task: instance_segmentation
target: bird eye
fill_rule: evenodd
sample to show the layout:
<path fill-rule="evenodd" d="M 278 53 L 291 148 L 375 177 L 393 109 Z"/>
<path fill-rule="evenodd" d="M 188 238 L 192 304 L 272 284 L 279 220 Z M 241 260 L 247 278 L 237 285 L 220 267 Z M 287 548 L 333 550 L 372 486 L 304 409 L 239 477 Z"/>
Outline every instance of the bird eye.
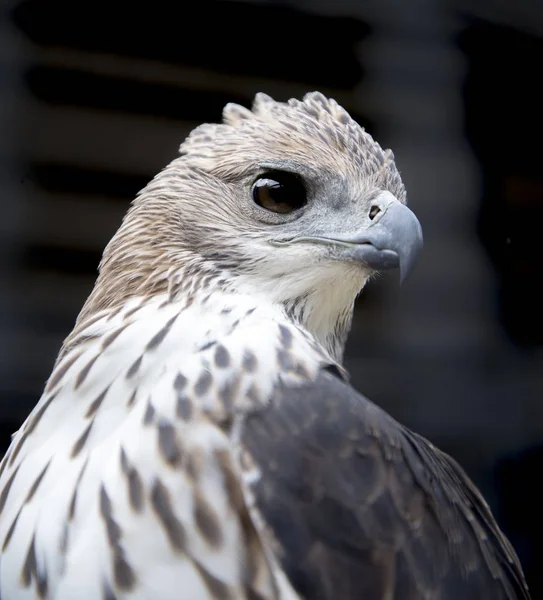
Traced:
<path fill-rule="evenodd" d="M 254 202 L 263 208 L 272 212 L 284 214 L 289 213 L 304 206 L 307 202 L 307 196 L 305 188 L 301 179 L 297 176 L 291 173 L 278 171 L 265 173 L 258 178 L 253 185 L 252 192 Z"/>

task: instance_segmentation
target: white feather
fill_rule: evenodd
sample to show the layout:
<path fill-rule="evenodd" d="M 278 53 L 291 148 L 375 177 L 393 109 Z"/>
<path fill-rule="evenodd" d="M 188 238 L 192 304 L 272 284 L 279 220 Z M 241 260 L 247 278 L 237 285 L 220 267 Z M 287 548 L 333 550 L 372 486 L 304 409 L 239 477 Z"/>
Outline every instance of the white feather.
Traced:
<path fill-rule="evenodd" d="M 292 355 L 303 356 L 307 377 L 324 359 L 303 333 L 287 321 L 280 311 L 270 305 L 257 307 L 250 297 L 223 295 L 205 303 L 196 302 L 186 309 L 182 303 L 166 303 L 166 295 L 154 298 L 126 317 L 142 300 L 132 300 L 119 312 L 108 311 L 80 334 L 81 340 L 59 362 L 39 403 L 16 436 L 4 461 L 0 487 L 6 496 L 0 519 L 0 542 L 6 546 L 0 561 L 1 596 L 5 599 L 39 598 L 36 580 L 26 585 L 21 573 L 33 538 L 38 569 L 47 581 L 48 599 L 60 600 L 102 598 L 106 587 L 114 591 L 117 598 L 183 598 L 198 600 L 211 597 L 195 564 L 202 564 L 209 573 L 230 587 L 236 598 L 244 598 L 244 555 L 247 551 L 239 514 L 234 514 L 225 488 L 224 475 L 214 453 L 219 450 L 233 457 L 234 446 L 225 425 L 228 415 L 218 393 L 234 376 L 241 376 L 235 399 L 234 411 L 249 411 L 255 402 L 268 400 L 279 377 L 297 381 L 295 372 L 279 374 L 277 363 L 279 323 L 292 332 Z M 124 590 L 115 583 L 112 550 L 101 509 L 101 488 L 107 492 L 113 518 L 119 529 L 122 552 L 136 579 L 133 586 Z M 175 515 L 186 531 L 187 552 L 175 551 L 151 504 L 152 489 L 158 480 L 167 491 Z M 201 475 L 196 483 L 184 463 L 172 468 L 160 453 L 157 434 L 160 423 L 172 423 L 185 462 L 190 455 L 201 457 Z M 207 500 L 220 524 L 224 541 L 219 550 L 211 548 L 194 523 L 195 493 L 199 493 Z M 138 513 L 130 506 L 126 476 L 122 470 L 121 451 L 129 465 L 135 465 L 143 487 L 143 509 Z M 180 373 L 187 379 L 186 390 L 193 403 L 193 418 L 186 423 L 176 415 L 177 394 L 173 384 Z M 229 352 L 228 368 L 218 368 L 214 362 L 215 345 L 205 346 L 218 340 Z M 205 369 L 212 373 L 212 382 L 199 398 L 194 391 L 195 383 Z M 163 341 L 154 348 L 144 350 L 152 338 L 171 320 L 172 324 Z M 72 458 L 74 445 L 92 421 L 91 428 L 79 454 Z M 248 350 L 258 358 L 252 373 L 242 366 Z M 24 500 L 44 467 L 48 467 L 31 500 Z M 105 395 L 93 418 L 86 417 L 92 403 L 105 391 Z M 272 599 L 274 592 L 269 575 L 260 592 Z M 154 411 L 152 425 L 143 424 L 150 403 Z M 102 351 L 103 341 L 116 330 L 121 333 Z M 77 385 L 83 369 L 96 357 L 84 381 Z M 247 393 L 253 384 L 258 385 L 258 399 Z M 129 378 L 127 372 L 141 358 L 139 369 Z M 264 550 L 258 561 L 267 566 L 270 558 Z M 56 373 L 70 363 L 64 375 L 55 383 Z M 7 533 L 20 512 L 10 539 L 6 542 Z M 77 490 L 73 519 L 68 515 Z M 15 472 L 11 488 L 6 492 L 7 483 Z M 33 424 L 45 406 L 42 416 Z"/>

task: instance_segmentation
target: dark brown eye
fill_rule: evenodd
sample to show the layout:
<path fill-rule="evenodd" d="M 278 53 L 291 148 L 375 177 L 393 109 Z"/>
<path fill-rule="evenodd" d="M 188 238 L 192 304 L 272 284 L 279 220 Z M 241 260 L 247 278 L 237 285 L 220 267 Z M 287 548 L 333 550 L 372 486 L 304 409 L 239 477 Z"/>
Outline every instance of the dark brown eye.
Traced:
<path fill-rule="evenodd" d="M 301 179 L 297 176 L 291 173 L 274 171 L 266 173 L 257 179 L 253 185 L 252 193 L 254 202 L 263 208 L 276 213 L 289 213 L 304 206 L 307 202 L 307 197 L 305 188 Z"/>

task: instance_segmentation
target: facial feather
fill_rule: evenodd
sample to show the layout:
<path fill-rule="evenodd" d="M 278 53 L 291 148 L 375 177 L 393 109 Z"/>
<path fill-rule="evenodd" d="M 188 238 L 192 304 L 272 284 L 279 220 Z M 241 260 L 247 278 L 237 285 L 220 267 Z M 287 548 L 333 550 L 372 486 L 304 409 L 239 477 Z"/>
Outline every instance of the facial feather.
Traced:
<path fill-rule="evenodd" d="M 151 297 L 172 289 L 172 280 L 193 279 L 191 290 L 197 291 L 199 281 L 205 278 L 216 290 L 253 295 L 262 301 L 282 305 L 287 313 L 339 357 L 350 325 L 353 301 L 372 272 L 361 265 L 337 260 L 329 248 L 299 245 L 284 247 L 272 244 L 277 240 L 305 235 L 329 219 L 329 214 L 350 199 L 353 221 L 360 204 L 377 191 L 389 191 L 401 202 L 405 202 L 405 191 L 390 151 L 384 151 L 336 102 L 313 92 L 302 101 L 276 102 L 264 94 L 258 94 L 251 110 L 232 104 L 225 106 L 222 124 L 205 124 L 195 129 L 180 147 L 181 156 L 172 161 L 140 192 L 104 253 L 96 286 L 80 314 L 79 325 L 98 310 L 115 307 L 136 296 Z M 251 198 L 251 186 L 269 164 L 279 164 L 303 178 L 312 202 L 298 214 L 284 215 L 263 211 Z"/>

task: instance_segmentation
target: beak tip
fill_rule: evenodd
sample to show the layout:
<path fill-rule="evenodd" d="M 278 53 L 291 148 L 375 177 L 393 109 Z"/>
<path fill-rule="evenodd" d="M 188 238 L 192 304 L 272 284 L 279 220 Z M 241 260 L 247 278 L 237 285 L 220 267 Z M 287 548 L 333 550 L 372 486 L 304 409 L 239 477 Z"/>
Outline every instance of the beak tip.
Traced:
<path fill-rule="evenodd" d="M 419 222 L 417 220 L 417 230 L 415 234 L 412 238 L 411 244 L 404 256 L 401 256 L 400 261 L 400 284 L 403 285 L 411 273 L 418 259 L 418 257 L 423 247 L 423 240 L 422 229 Z"/>
<path fill-rule="evenodd" d="M 400 285 L 402 286 L 406 282 L 410 275 L 412 270 L 412 265 L 408 265 L 402 264 L 400 266 Z"/>

